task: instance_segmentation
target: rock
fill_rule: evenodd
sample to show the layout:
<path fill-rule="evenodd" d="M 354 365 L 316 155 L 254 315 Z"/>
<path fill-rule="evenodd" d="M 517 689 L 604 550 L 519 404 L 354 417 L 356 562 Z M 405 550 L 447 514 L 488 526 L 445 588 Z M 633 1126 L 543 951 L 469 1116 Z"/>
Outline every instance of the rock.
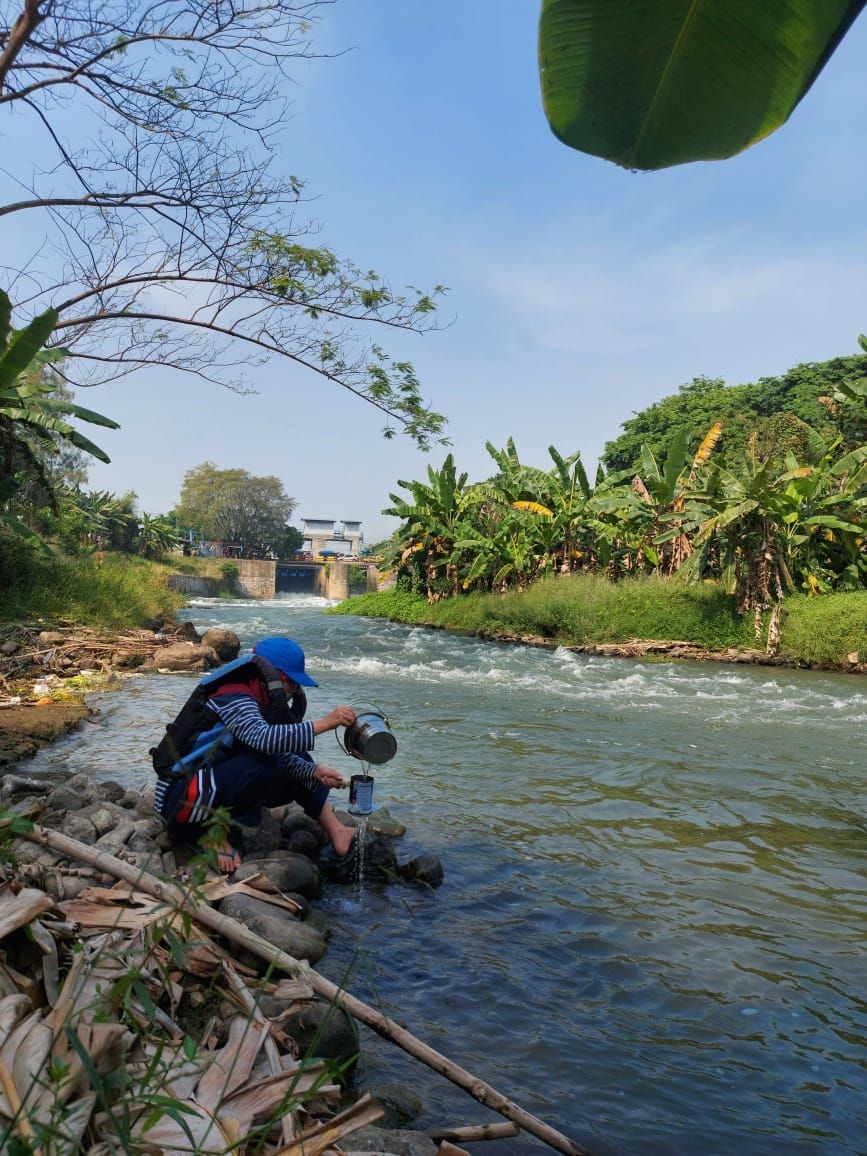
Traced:
<path fill-rule="evenodd" d="M 347 1156 L 363 1153 L 367 1156 L 385 1154 L 389 1156 L 436 1156 L 439 1145 L 424 1133 L 404 1130 L 388 1130 L 374 1126 L 368 1126 L 352 1133 L 351 1146 L 346 1149 Z"/>
<path fill-rule="evenodd" d="M 257 826 L 240 826 L 241 836 L 241 842 L 245 858 L 263 858 L 268 854 L 280 848 L 282 839 L 282 827 L 267 808 L 261 808 L 261 819 Z"/>
<path fill-rule="evenodd" d="M 847 661 L 850 665 L 855 666 L 859 664 L 860 660 L 860 652 L 856 651 L 848 653 L 846 657 Z"/>
<path fill-rule="evenodd" d="M 321 893 L 321 876 L 319 870 L 307 857 L 285 851 L 278 851 L 271 857 L 265 858 L 245 859 L 234 875 L 234 879 L 241 880 L 260 873 L 282 892 L 296 892 L 308 898 L 317 898 Z"/>
<path fill-rule="evenodd" d="M 289 1005 L 295 1009 L 280 1022 L 282 1027 L 298 1045 L 300 1055 L 349 1063 L 357 1060 L 360 1046 L 357 1033 L 351 1019 L 344 1010 L 319 998 Z"/>
<path fill-rule="evenodd" d="M 51 792 L 46 801 L 48 808 L 52 811 L 66 812 L 79 810 L 85 806 L 86 802 L 78 793 L 68 786 L 61 786 L 56 788 Z"/>
<path fill-rule="evenodd" d="M 66 816 L 59 828 L 64 834 L 83 843 L 90 845 L 94 843 L 97 837 L 96 831 L 92 823 L 84 816 L 74 813 Z"/>
<path fill-rule="evenodd" d="M 379 834 L 394 838 L 402 837 L 407 832 L 404 824 L 391 816 L 387 808 L 382 807 L 366 817 L 366 830 L 372 834 Z M 345 811 L 337 811 L 338 816 L 344 825 L 356 827 L 362 822 L 362 818 Z"/>
<path fill-rule="evenodd" d="M 297 958 L 316 963 L 324 955 L 326 948 L 325 936 L 307 923 L 303 923 L 272 905 L 242 894 L 228 896 L 219 903 L 219 909 L 222 913 L 243 923 L 252 931 L 266 939 L 269 943 Z M 263 967 L 261 959 L 258 966 Z"/>
<path fill-rule="evenodd" d="M 422 1100 L 409 1088 L 400 1084 L 383 1084 L 372 1089 L 371 1093 L 376 1102 L 384 1109 L 385 1114 L 378 1123 L 379 1127 L 387 1129 L 400 1128 L 411 1123 L 421 1115 L 423 1108 Z"/>
<path fill-rule="evenodd" d="M 202 644 L 213 648 L 222 662 L 230 662 L 237 658 L 240 652 L 241 644 L 237 635 L 232 631 L 227 629 L 212 627 L 205 632 L 201 639 Z"/>
<path fill-rule="evenodd" d="M 116 828 L 120 820 L 120 816 L 115 809 L 98 805 L 96 806 L 89 806 L 83 809 L 83 814 L 92 824 L 98 836 L 102 836 Z M 124 815 L 123 819 L 131 833 L 132 825 L 128 820 L 128 816 Z"/>
<path fill-rule="evenodd" d="M 438 888 L 444 880 L 444 874 L 441 862 L 436 856 L 429 854 L 421 854 L 400 867 L 400 873 L 406 882 L 415 882 L 433 888 Z"/>
<path fill-rule="evenodd" d="M 68 640 L 66 635 L 60 632 L 52 631 L 41 631 L 38 636 L 38 641 L 40 645 L 49 646 L 55 646 L 67 642 Z"/>
<path fill-rule="evenodd" d="M 96 801 L 96 786 L 89 776 L 84 773 L 78 773 L 67 780 L 66 785 L 78 794 L 88 803 Z"/>
<path fill-rule="evenodd" d="M 396 855 L 391 840 L 383 835 L 371 835 L 369 831 L 364 834 L 364 849 L 362 858 L 363 874 L 366 879 L 379 882 L 391 882 L 401 878 Z M 345 884 L 357 880 L 358 874 L 359 857 L 354 843 L 348 854 L 341 858 L 336 857 L 330 847 L 325 850 L 320 858 L 320 868 L 325 877 L 332 881 Z"/>
<path fill-rule="evenodd" d="M 299 804 L 291 804 L 286 808 L 277 810 L 285 810 L 281 823 L 283 841 L 285 845 L 296 830 L 301 830 L 310 833 L 316 840 L 320 848 L 328 845 L 328 838 L 319 824 L 304 812 Z"/>
<path fill-rule="evenodd" d="M 50 791 L 52 786 L 51 781 L 10 774 L 3 777 L 0 792 L 0 798 L 11 799 L 25 795 L 41 795 Z"/>
<path fill-rule="evenodd" d="M 293 832 L 285 842 L 285 849 L 289 851 L 306 857 L 313 862 L 318 862 L 320 851 L 320 844 L 316 837 L 309 831 L 299 828 Z"/>
<path fill-rule="evenodd" d="M 127 848 L 132 852 L 141 852 L 146 853 L 152 856 L 159 854 L 159 849 L 154 839 L 143 832 L 134 830 L 127 842 Z"/>
<path fill-rule="evenodd" d="M 172 672 L 205 671 L 220 665 L 220 659 L 212 648 L 186 642 L 178 642 L 159 649 L 153 659 L 154 667 L 160 672 Z"/>
<path fill-rule="evenodd" d="M 18 652 L 21 648 L 19 643 L 10 639 L 3 643 L 0 647 L 0 654 L 6 656 L 10 656 Z"/>
<path fill-rule="evenodd" d="M 310 916 L 311 910 L 310 905 L 306 897 L 297 892 L 285 892 L 286 897 L 298 904 L 299 908 L 297 915 L 298 919 L 304 921 Z"/>
<path fill-rule="evenodd" d="M 125 793 L 125 788 L 115 781 L 109 780 L 100 782 L 97 786 L 97 794 L 103 800 L 109 803 L 118 803 Z"/>
<path fill-rule="evenodd" d="M 128 789 L 121 798 L 117 801 L 119 806 L 125 809 L 133 810 L 138 808 L 142 801 L 142 796 L 136 790 Z"/>

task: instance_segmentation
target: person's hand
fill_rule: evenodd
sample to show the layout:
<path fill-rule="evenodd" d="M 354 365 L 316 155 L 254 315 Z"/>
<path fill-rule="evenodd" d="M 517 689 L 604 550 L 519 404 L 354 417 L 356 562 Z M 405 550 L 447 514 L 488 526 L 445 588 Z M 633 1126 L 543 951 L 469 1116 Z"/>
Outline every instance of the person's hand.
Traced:
<path fill-rule="evenodd" d="M 315 721 L 313 725 L 315 734 L 335 729 L 341 726 L 350 726 L 355 722 L 356 714 L 351 706 L 337 706 L 323 718 Z"/>
<path fill-rule="evenodd" d="M 329 788 L 342 788 L 347 786 L 348 784 L 339 771 L 324 764 L 317 764 L 314 773 L 314 778 L 320 783 Z"/>

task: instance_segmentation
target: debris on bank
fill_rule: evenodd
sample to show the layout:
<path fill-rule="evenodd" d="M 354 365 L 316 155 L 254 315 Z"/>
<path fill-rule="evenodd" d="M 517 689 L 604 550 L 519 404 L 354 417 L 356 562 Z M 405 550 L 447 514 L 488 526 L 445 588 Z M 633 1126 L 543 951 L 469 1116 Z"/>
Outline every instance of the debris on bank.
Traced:
<path fill-rule="evenodd" d="M 462 1153 L 459 1143 L 516 1135 L 519 1125 L 559 1151 L 579 1156 L 584 1150 L 407 1032 L 405 1028 L 331 983 L 311 966 L 325 951 L 326 934 L 316 920 L 306 918 L 323 884 L 317 864 L 290 846 L 303 845 L 317 828 L 295 805 L 264 812 L 241 868 L 228 879 L 166 841 L 145 794 L 84 776 L 6 774 L 0 781 L 0 1149 L 39 1153 L 43 1156 L 107 1156 L 130 1150 L 276 1156 L 366 1153 L 403 1156 Z M 507 1121 L 442 1128 L 426 1133 L 405 1128 L 419 1110 L 411 1093 L 360 1094 L 350 1079 L 358 1053 L 357 1023 L 363 1023 L 464 1088 Z M 403 827 L 380 810 L 373 819 L 393 836 Z M 406 877 L 424 883 L 416 861 Z M 267 849 L 274 836 L 289 847 Z"/>

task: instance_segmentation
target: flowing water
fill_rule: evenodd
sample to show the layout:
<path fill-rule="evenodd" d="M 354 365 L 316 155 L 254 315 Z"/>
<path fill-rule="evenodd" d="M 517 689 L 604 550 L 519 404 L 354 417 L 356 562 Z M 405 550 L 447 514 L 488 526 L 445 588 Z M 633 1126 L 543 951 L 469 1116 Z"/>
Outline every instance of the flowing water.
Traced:
<path fill-rule="evenodd" d="M 320 688 L 309 693 L 312 718 L 340 703 L 375 703 L 388 714 L 400 746 L 395 760 L 375 770 L 375 801 L 407 823 L 399 858 L 430 851 L 443 860 L 446 883 L 436 892 L 402 886 L 330 888 L 324 902 L 334 933 L 322 968 L 468 1069 L 597 1153 L 760 1154 L 867 1153 L 867 907 L 864 872 L 867 849 L 867 682 L 852 677 L 706 664 L 645 663 L 502 645 L 363 619 L 325 616 L 321 599 L 289 596 L 272 602 L 195 602 L 187 614 L 199 626 L 229 626 L 248 644 L 267 634 L 286 633 L 301 641 Z M 137 786 L 150 782 L 147 752 L 192 685 L 179 675 L 130 678 L 122 692 L 98 697 L 101 720 L 39 755 L 34 766 L 64 765 Z M 370 1033 L 363 1036 L 365 1082 L 409 1084 L 424 1099 L 423 1127 L 496 1119 L 468 1096 Z M 317 757 L 349 775 L 357 768 L 330 734 L 318 740 Z M 485 1147 L 491 1155 L 541 1152 L 539 1143 L 525 1136 Z"/>

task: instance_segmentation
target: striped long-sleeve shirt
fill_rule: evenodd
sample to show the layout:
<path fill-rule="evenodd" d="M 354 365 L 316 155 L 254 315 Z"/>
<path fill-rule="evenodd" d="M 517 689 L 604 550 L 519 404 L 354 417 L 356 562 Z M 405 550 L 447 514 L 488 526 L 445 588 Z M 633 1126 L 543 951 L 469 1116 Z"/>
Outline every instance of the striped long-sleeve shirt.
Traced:
<path fill-rule="evenodd" d="M 259 752 L 277 757 L 288 773 L 298 778 L 307 788 L 315 784 L 314 773 L 316 764 L 298 756 L 314 747 L 315 738 L 312 723 L 308 721 L 288 724 L 269 724 L 263 716 L 258 702 L 252 695 L 243 693 L 231 693 L 214 696 L 208 702 L 208 707 L 228 726 L 237 742 Z"/>

